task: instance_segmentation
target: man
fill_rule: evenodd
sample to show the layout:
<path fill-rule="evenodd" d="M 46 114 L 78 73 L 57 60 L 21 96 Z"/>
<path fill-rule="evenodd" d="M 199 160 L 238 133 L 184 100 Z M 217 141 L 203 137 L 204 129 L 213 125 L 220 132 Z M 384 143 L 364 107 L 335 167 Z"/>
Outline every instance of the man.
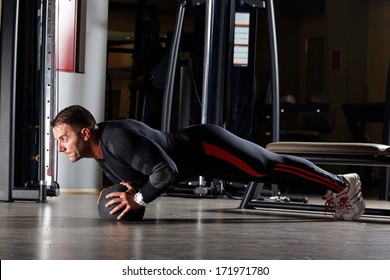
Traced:
<path fill-rule="evenodd" d="M 135 120 L 119 120 L 97 123 L 91 113 L 81 106 L 73 105 L 62 110 L 52 121 L 53 134 L 58 143 L 58 151 L 64 153 L 72 163 L 82 158 L 92 158 L 97 161 L 109 179 L 115 184 L 119 183 L 127 187 L 128 191 L 123 193 L 111 193 L 107 197 L 112 198 L 106 207 L 119 203 L 110 213 L 123 212 L 118 216 L 118 220 L 130 211 L 136 210 L 156 199 L 173 183 L 182 181 L 197 176 L 204 176 L 227 181 L 242 182 L 256 181 L 287 185 L 303 185 L 316 187 L 324 190 L 325 209 L 334 211 L 334 216 L 339 219 L 356 220 L 364 213 L 365 205 L 362 195 L 360 177 L 356 174 L 336 175 L 323 170 L 307 160 L 298 157 L 275 154 L 253 143 L 238 137 L 216 125 L 194 125 L 174 133 L 161 132 Z"/>

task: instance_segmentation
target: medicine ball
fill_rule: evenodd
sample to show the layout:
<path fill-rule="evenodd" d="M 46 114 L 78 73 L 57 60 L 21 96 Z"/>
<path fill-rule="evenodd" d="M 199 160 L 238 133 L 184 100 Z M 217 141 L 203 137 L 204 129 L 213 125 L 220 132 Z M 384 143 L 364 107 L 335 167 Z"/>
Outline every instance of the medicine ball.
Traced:
<path fill-rule="evenodd" d="M 111 200 L 115 198 L 115 197 L 110 198 L 106 198 L 105 196 L 113 192 L 124 192 L 128 190 L 125 186 L 118 184 L 109 187 L 104 190 L 101 194 L 100 198 L 98 202 L 98 211 L 100 218 L 104 219 L 105 220 L 117 220 L 117 218 L 120 214 L 122 212 L 121 210 L 117 212 L 112 215 L 111 216 L 110 211 L 116 207 L 119 203 L 114 204 L 108 207 L 104 206 Z M 121 218 L 121 222 L 122 220 L 129 221 L 138 221 L 142 220 L 145 212 L 145 207 L 140 208 L 140 209 L 128 212 L 126 215 Z"/>

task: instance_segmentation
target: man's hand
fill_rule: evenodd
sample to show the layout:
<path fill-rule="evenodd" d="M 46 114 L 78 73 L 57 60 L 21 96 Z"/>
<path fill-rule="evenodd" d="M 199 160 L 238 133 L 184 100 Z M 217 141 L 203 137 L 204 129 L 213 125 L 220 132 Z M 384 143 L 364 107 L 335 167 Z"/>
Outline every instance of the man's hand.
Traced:
<path fill-rule="evenodd" d="M 110 211 L 111 215 L 123 209 L 122 213 L 116 218 L 119 220 L 130 211 L 139 210 L 142 206 L 138 204 L 134 201 L 134 197 L 137 192 L 131 185 L 129 182 L 122 181 L 120 184 L 124 186 L 128 189 L 126 192 L 114 192 L 107 195 L 106 198 L 113 198 L 104 207 L 108 207 L 114 204 L 119 203 L 114 209 Z"/>

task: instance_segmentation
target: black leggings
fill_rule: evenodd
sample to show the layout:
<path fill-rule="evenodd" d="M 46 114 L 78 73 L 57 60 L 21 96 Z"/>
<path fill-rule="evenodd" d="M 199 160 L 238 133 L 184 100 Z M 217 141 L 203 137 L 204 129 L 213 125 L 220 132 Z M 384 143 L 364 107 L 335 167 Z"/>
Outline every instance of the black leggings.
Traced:
<path fill-rule="evenodd" d="M 299 185 L 316 187 L 324 190 L 328 189 L 336 193 L 342 190 L 346 187 L 346 183 L 341 177 L 323 170 L 311 162 L 305 159 L 293 156 L 277 154 L 273 153 L 258 145 L 244 139 L 240 138 L 220 127 L 212 125 L 196 125 L 183 130 L 182 133 L 187 135 L 191 145 L 184 148 L 187 152 L 181 155 L 185 157 L 186 162 L 190 157 L 192 162 L 192 167 L 199 175 L 211 177 L 217 179 L 229 181 L 249 182 L 249 181 L 273 183 L 278 185 L 291 186 L 295 186 Z"/>

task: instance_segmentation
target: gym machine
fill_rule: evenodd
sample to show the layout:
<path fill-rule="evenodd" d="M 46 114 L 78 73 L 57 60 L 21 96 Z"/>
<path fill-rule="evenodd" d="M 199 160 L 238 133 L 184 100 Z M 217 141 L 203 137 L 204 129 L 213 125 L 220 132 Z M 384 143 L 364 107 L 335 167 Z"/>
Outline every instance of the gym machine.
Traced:
<path fill-rule="evenodd" d="M 186 0 L 179 0 L 175 28 L 170 48 L 166 81 L 163 102 L 161 130 L 171 131 L 171 121 L 172 103 L 174 92 L 176 66 L 186 6 L 190 5 L 201 11 L 195 13 L 195 17 L 202 13 L 200 20 L 195 22 L 194 33 L 203 32 L 202 44 L 196 58 L 201 58 L 201 79 L 199 87 L 202 91 L 200 99 L 202 100 L 201 122 L 222 125 L 226 122 L 226 128 L 241 137 L 251 140 L 254 117 L 256 87 L 254 83 L 256 71 L 255 66 L 255 55 L 258 9 L 266 9 L 269 20 L 269 31 L 271 47 L 272 65 L 273 90 L 278 91 L 278 78 L 275 24 L 272 1 L 250 0 L 243 1 L 229 0 L 222 1 L 208 0 L 192 0 L 189 5 Z M 243 36 L 248 36 L 248 41 L 234 44 L 235 31 L 242 25 L 246 25 L 239 31 L 244 32 Z M 250 129 L 241 129 L 237 127 L 237 122 L 243 123 L 243 117 L 249 125 Z M 247 56 L 245 61 L 236 59 L 240 53 L 245 56 L 245 51 Z M 195 34 L 194 44 L 199 47 L 199 36 Z M 279 108 L 279 102 L 273 102 L 275 110 Z M 276 118 L 273 125 L 278 129 L 279 123 Z M 278 136 L 276 132 L 273 140 L 277 140 Z M 199 27 L 203 23 L 203 31 Z M 237 116 L 236 111 L 240 111 Z"/>
<path fill-rule="evenodd" d="M 47 197 L 59 196 L 59 186 L 56 181 L 57 169 L 57 152 L 50 126 L 50 122 L 57 112 L 56 64 L 55 55 L 55 34 L 56 0 L 37 1 L 25 0 L 2 0 L 1 30 L 1 60 L 0 79 L 1 83 L 0 102 L 0 153 L 1 157 L 0 176 L 0 201 L 11 202 L 18 200 L 28 200 L 40 202 L 47 202 Z"/>
<path fill-rule="evenodd" d="M 271 90 L 275 92 L 272 104 L 274 111 L 279 111 L 278 65 L 277 56 L 275 19 L 272 0 L 247 0 L 243 1 L 229 0 L 222 1 L 208 0 L 192 0 L 191 5 L 195 7 L 203 6 L 204 37 L 202 41 L 201 54 L 203 67 L 200 82 L 202 91 L 201 102 L 201 123 L 210 123 L 225 126 L 226 129 L 243 138 L 253 141 L 254 137 L 256 97 L 257 91 L 255 80 L 256 70 L 255 61 L 258 13 L 259 9 L 265 9 L 267 13 L 270 42 L 272 74 L 272 83 Z M 187 3 L 185 0 L 179 0 L 175 28 L 171 46 L 163 102 L 161 127 L 163 131 L 170 131 L 173 94 L 174 90 L 176 66 L 184 16 Z M 206 186 L 204 178 L 200 176 L 199 181 L 190 182 L 191 185 L 199 185 L 193 192 L 200 194 L 214 193 L 213 188 L 218 189 L 217 194 L 223 188 L 222 183 L 211 180 L 210 186 Z M 273 141 L 279 141 L 279 119 L 277 115 L 273 120 Z M 195 21 L 195 27 L 200 26 Z M 195 58 L 194 63 L 199 62 Z"/>

